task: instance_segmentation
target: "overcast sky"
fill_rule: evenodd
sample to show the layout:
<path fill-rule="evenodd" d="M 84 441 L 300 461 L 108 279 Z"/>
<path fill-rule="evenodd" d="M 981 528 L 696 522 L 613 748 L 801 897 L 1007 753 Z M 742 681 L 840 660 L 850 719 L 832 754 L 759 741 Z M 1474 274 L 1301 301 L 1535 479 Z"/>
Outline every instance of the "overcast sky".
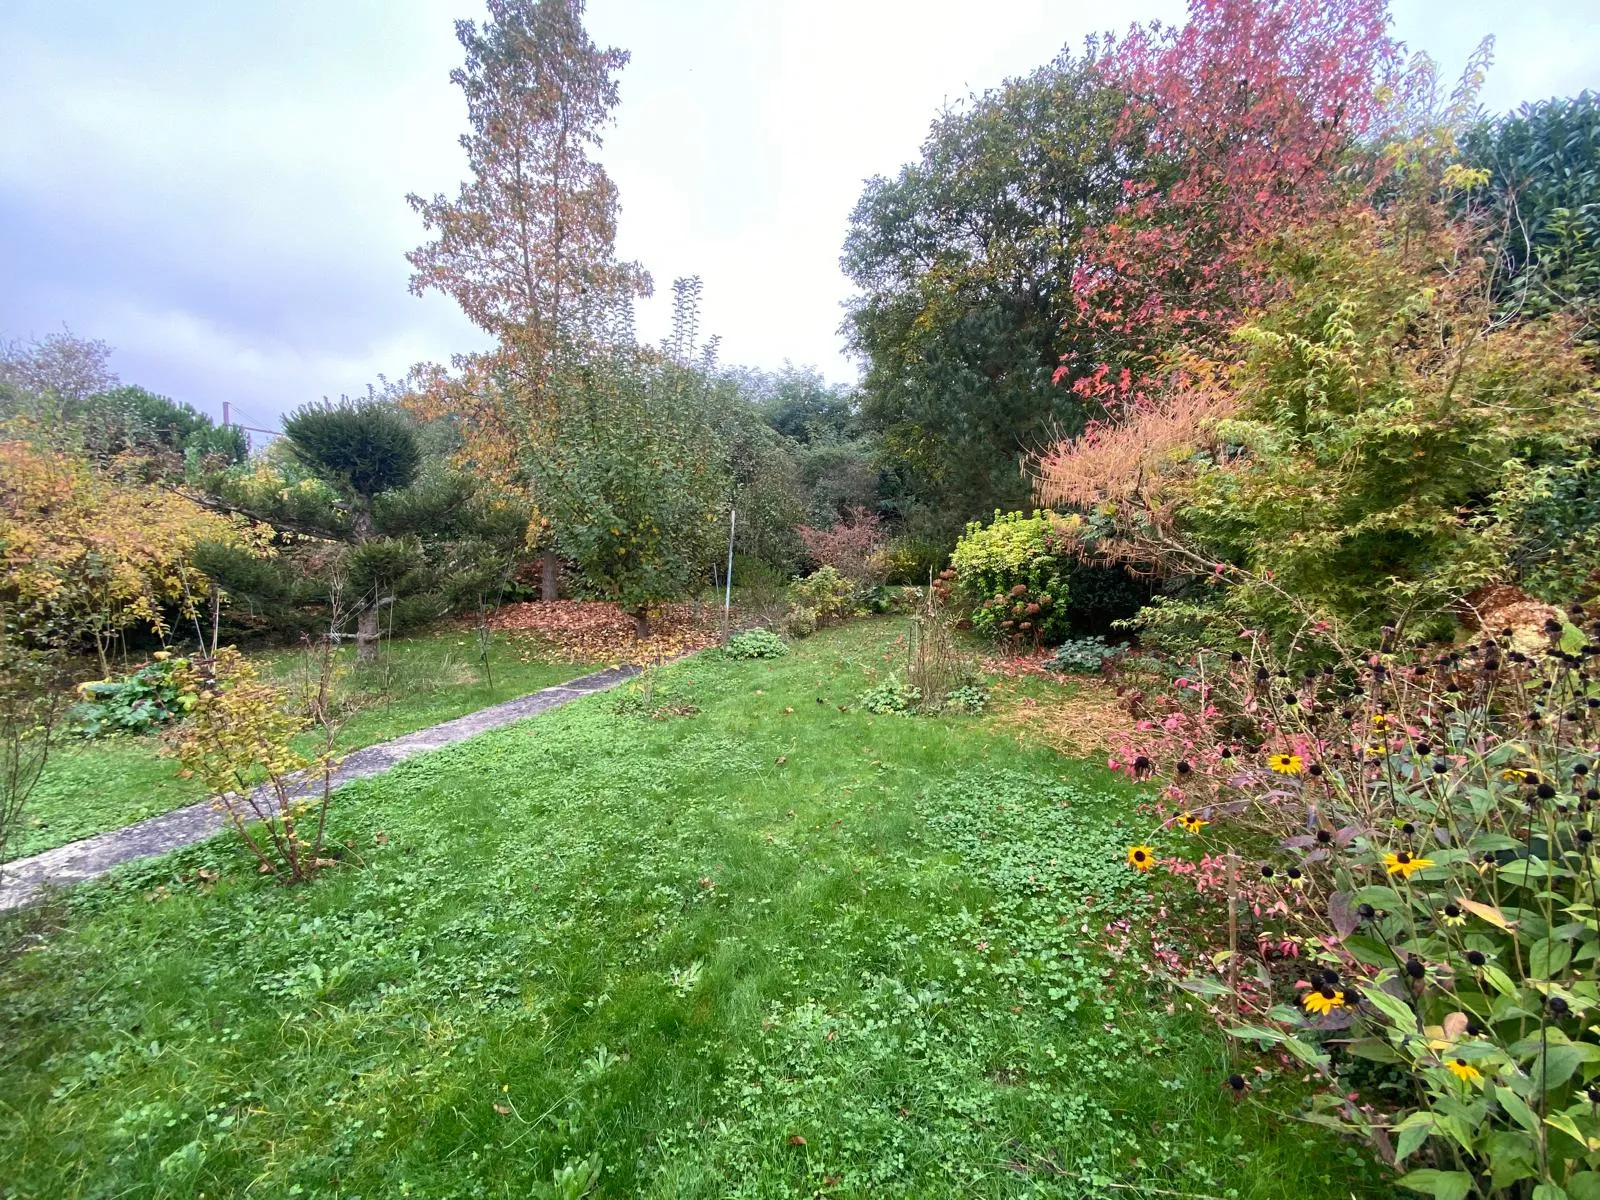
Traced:
<path fill-rule="evenodd" d="M 475 0 L 0 0 L 0 337 L 37 336 L 62 328 L 111 342 L 120 375 L 216 414 L 226 398 L 249 423 L 273 425 L 282 410 L 484 344 L 447 298 L 409 296 L 404 254 L 422 235 L 404 193 L 454 191 L 464 169 L 457 141 L 465 108 L 446 77 L 459 58 L 452 19 L 482 14 Z M 702 330 L 723 335 L 722 361 L 774 368 L 786 361 L 815 364 L 836 381 L 856 377 L 836 334 L 848 286 L 837 265 L 848 216 L 864 179 L 908 161 L 940 106 L 1038 66 L 1094 29 L 1183 14 L 1176 0 L 591 0 L 588 21 L 594 40 L 633 51 L 604 159 L 622 194 L 619 252 L 653 272 L 658 295 L 640 309 L 640 332 L 653 340 L 665 332 L 671 278 L 696 272 L 704 278 Z M 1396 34 L 1455 73 L 1482 35 L 1498 36 L 1497 60 L 1483 97 L 1492 109 L 1600 85 L 1600 4 L 1590 0 L 1396 0 Z"/>

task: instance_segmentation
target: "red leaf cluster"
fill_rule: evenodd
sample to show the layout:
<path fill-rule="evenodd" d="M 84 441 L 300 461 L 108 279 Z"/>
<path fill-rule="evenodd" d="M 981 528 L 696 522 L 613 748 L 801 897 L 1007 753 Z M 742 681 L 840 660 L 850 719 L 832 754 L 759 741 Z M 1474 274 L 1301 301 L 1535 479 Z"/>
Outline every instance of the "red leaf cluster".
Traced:
<path fill-rule="evenodd" d="M 881 517 L 862 507 L 856 506 L 849 508 L 843 518 L 825 530 L 802 525 L 797 529 L 809 555 L 821 566 L 832 566 L 842 575 L 858 585 L 865 586 L 881 582 L 887 567 L 883 554 L 885 542 Z"/>
<path fill-rule="evenodd" d="M 1218 345 L 1243 311 L 1261 300 L 1266 277 L 1250 252 L 1262 239 L 1350 202 L 1343 174 L 1350 148 L 1384 120 L 1381 86 L 1393 78 L 1400 61 L 1399 45 L 1388 35 L 1387 0 L 1190 0 L 1188 22 L 1180 27 L 1134 26 L 1124 38 L 1107 41 L 1098 63 L 1108 82 L 1128 95 L 1121 120 L 1124 137 L 1142 133 L 1152 167 L 1147 178 L 1129 180 L 1112 219 L 1089 231 L 1072 283 L 1077 321 L 1097 349 L 1096 362 L 1068 356 L 1054 378 L 1113 411 L 1141 407 L 1162 354 L 1179 343 L 1194 349 Z"/>

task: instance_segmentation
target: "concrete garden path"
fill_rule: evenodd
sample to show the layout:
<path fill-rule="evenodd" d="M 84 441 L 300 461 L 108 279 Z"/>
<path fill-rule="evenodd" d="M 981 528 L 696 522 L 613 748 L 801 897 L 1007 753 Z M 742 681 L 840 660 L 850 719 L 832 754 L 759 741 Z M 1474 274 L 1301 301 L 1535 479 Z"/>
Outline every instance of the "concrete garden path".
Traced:
<path fill-rule="evenodd" d="M 0 867 L 0 911 L 19 907 L 39 897 L 46 888 L 66 886 L 95 877 L 121 864 L 161 854 L 208 839 L 226 828 L 226 816 L 208 800 L 12 862 Z M 616 686 L 638 673 L 638 667 L 620 666 L 584 676 L 380 743 L 347 753 L 332 778 L 335 786 L 381 773 L 415 755 L 435 750 Z M 271 791 L 262 787 L 257 796 L 271 804 Z M 316 790 L 308 787 L 304 794 L 312 796 Z"/>

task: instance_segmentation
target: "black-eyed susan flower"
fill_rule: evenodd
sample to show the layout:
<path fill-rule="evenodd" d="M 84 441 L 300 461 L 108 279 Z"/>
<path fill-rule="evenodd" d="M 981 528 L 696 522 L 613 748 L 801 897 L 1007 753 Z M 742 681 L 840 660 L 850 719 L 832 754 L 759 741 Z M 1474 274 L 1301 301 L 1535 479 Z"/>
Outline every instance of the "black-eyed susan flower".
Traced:
<path fill-rule="evenodd" d="M 1185 812 L 1179 816 L 1178 822 L 1184 829 L 1193 834 L 1197 834 L 1210 822 L 1197 814 Z"/>
<path fill-rule="evenodd" d="M 1303 871 L 1299 867 L 1291 866 L 1286 870 L 1285 875 L 1290 886 L 1297 888 L 1303 888 L 1306 883 L 1306 877 Z"/>
<path fill-rule="evenodd" d="M 1268 767 L 1275 773 L 1288 776 L 1294 776 L 1300 774 L 1303 769 L 1303 759 L 1298 755 L 1287 753 L 1278 753 L 1270 756 L 1268 760 Z"/>
<path fill-rule="evenodd" d="M 1325 982 L 1322 986 L 1307 993 L 1301 1001 L 1307 1012 L 1317 1015 L 1324 1015 L 1345 1006 L 1345 995 L 1343 991 Z"/>
<path fill-rule="evenodd" d="M 1454 927 L 1464 926 L 1467 918 L 1458 905 L 1452 902 L 1444 905 L 1441 911 L 1441 919 L 1444 924 Z"/>
<path fill-rule="evenodd" d="M 1447 1069 L 1457 1078 L 1465 1083 L 1472 1084 L 1481 1082 L 1483 1077 L 1481 1071 L 1461 1057 L 1454 1057 L 1446 1062 Z"/>
<path fill-rule="evenodd" d="M 1385 853 L 1383 861 L 1386 871 L 1389 875 L 1398 875 L 1408 880 L 1413 873 L 1433 865 L 1433 861 L 1425 857 L 1416 857 L 1405 851 Z"/>
<path fill-rule="evenodd" d="M 1141 872 L 1150 870 L 1155 862 L 1155 853 L 1153 848 L 1147 845 L 1136 845 L 1128 848 L 1126 855 L 1126 861 L 1132 867 Z"/>

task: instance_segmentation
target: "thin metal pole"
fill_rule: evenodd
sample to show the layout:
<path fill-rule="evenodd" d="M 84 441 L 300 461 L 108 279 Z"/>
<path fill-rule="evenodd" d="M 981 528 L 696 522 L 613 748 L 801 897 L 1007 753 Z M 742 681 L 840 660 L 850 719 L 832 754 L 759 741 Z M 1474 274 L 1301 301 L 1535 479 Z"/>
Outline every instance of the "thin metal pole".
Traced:
<path fill-rule="evenodd" d="M 734 540 L 736 525 L 736 510 L 730 508 L 730 528 L 725 586 L 724 620 L 726 637 L 729 631 L 731 623 L 731 582 L 734 552 Z"/>

